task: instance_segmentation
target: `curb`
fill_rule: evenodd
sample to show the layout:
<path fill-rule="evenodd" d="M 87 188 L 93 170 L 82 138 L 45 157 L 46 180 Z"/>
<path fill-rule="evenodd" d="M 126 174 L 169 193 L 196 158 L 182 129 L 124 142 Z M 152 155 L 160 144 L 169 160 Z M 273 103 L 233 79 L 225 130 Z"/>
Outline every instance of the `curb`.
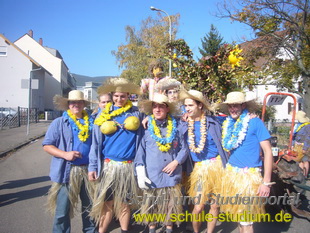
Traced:
<path fill-rule="evenodd" d="M 1 159 L 7 155 L 11 152 L 15 150 L 19 149 L 27 145 L 36 140 L 45 136 L 45 131 L 43 134 L 36 136 L 18 145 L 13 148 L 11 148 L 5 151 L 1 152 L 0 153 L 0 157 Z"/>

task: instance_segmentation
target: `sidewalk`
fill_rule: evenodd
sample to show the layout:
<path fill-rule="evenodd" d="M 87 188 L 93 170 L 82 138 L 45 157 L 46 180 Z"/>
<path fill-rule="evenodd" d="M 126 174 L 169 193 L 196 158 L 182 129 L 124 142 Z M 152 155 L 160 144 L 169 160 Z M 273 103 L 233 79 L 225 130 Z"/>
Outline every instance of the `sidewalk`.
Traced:
<path fill-rule="evenodd" d="M 0 130 L 0 158 L 4 157 L 4 156 L 10 152 L 23 146 L 31 142 L 32 141 L 44 136 L 51 121 L 41 121 L 38 123 L 34 123 L 30 124 L 29 129 L 29 135 L 25 135 L 27 134 L 27 126 L 25 125 L 15 128 Z"/>

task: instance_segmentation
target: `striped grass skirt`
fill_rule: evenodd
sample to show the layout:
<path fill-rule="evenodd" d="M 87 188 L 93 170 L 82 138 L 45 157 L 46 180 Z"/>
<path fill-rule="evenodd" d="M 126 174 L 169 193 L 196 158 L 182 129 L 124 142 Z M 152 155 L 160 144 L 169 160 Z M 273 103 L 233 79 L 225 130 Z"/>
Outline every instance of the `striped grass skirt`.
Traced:
<path fill-rule="evenodd" d="M 127 201 L 129 195 L 132 196 L 138 196 L 138 188 L 136 180 L 134 174 L 134 169 L 132 161 L 126 161 L 122 162 L 105 159 L 101 173 L 100 180 L 97 185 L 92 209 L 90 215 L 98 224 L 101 216 L 104 216 L 103 212 L 103 208 L 107 200 L 112 198 L 108 195 L 112 195 L 113 199 L 113 212 L 118 219 L 121 215 L 123 209 L 123 205 L 126 204 L 126 199 Z M 134 205 L 130 205 L 130 209 L 134 209 L 138 207 Z"/>
<path fill-rule="evenodd" d="M 231 166 L 230 164 L 227 164 L 224 175 L 221 190 L 220 211 L 231 214 L 231 216 L 234 216 L 246 213 L 253 215 L 264 214 L 265 212 L 264 205 L 258 199 L 257 195 L 258 189 L 262 183 L 261 168 L 243 168 L 243 169 Z M 253 201 L 250 203 L 246 202 L 252 198 Z M 240 197 L 241 199 L 237 199 Z"/>
<path fill-rule="evenodd" d="M 181 184 L 178 184 L 172 187 L 156 188 L 148 190 L 144 190 L 143 194 L 143 198 L 140 210 L 140 214 L 150 215 L 156 216 L 156 220 L 148 222 L 145 218 L 143 222 L 138 222 L 138 223 L 147 225 L 152 224 L 158 223 L 164 225 L 171 225 L 170 218 L 172 213 L 177 216 L 182 213 L 182 201 L 180 201 L 182 197 L 181 188 Z M 177 221 L 175 223 L 177 226 L 181 223 Z"/>
<path fill-rule="evenodd" d="M 71 219 L 74 215 L 74 212 L 77 208 L 80 193 L 82 184 L 84 182 L 86 190 L 88 196 L 92 203 L 95 191 L 95 185 L 93 182 L 89 182 L 88 179 L 88 171 L 87 166 L 76 166 L 72 165 L 70 172 L 70 179 L 68 187 L 69 196 L 70 204 L 71 202 L 70 211 L 70 215 Z M 58 193 L 63 184 L 62 184 L 54 182 L 53 183 L 48 193 L 47 204 L 48 211 L 52 213 L 53 215 L 55 214 L 56 206 L 56 202 Z"/>
<path fill-rule="evenodd" d="M 213 194 L 219 194 L 220 189 L 224 170 L 220 156 L 218 156 L 215 158 L 201 161 L 195 163 L 194 168 L 189 178 L 189 186 L 188 193 L 190 197 L 197 197 L 201 193 L 201 198 L 199 203 L 205 203 L 213 192 Z"/>

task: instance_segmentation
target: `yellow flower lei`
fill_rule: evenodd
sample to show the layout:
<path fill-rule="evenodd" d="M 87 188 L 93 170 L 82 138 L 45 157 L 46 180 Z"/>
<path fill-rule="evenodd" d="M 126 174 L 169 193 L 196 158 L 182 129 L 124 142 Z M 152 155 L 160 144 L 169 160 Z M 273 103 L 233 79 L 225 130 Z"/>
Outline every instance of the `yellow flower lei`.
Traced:
<path fill-rule="evenodd" d="M 188 122 L 188 136 L 189 148 L 191 152 L 198 153 L 202 152 L 202 151 L 204 148 L 206 141 L 207 134 L 206 121 L 206 116 L 207 115 L 203 114 L 200 121 L 201 123 L 200 128 L 200 132 L 201 136 L 200 141 L 198 147 L 195 147 L 195 143 L 194 126 L 194 120 L 190 119 Z"/>
<path fill-rule="evenodd" d="M 173 129 L 173 125 L 171 116 L 169 114 L 167 117 L 168 122 L 167 123 L 167 133 L 165 138 L 169 138 L 171 135 Z M 163 144 L 157 141 L 156 142 L 156 143 L 160 151 L 164 152 L 168 152 L 169 151 L 171 147 L 171 143 L 169 143 Z M 154 129 L 154 133 L 157 137 L 162 138 L 160 131 L 161 130 L 157 127 L 156 122 L 154 116 L 155 115 L 152 115 L 152 119 L 151 124 L 152 124 Z"/>
<path fill-rule="evenodd" d="M 70 118 L 71 118 L 78 128 L 79 130 L 78 137 L 80 141 L 84 142 L 88 139 L 89 135 L 89 118 L 87 113 L 84 109 L 82 112 L 83 119 L 84 121 L 84 125 L 83 125 L 77 120 L 76 116 L 72 114 L 70 110 L 67 110 L 67 113 Z"/>
<path fill-rule="evenodd" d="M 95 120 L 95 124 L 99 126 L 100 126 L 105 122 L 109 120 L 113 117 L 120 115 L 125 112 L 127 111 L 133 106 L 131 101 L 129 99 L 124 106 L 110 113 L 109 112 L 112 105 L 112 103 L 111 102 L 107 104 L 105 108 L 101 113 L 99 117 Z"/>

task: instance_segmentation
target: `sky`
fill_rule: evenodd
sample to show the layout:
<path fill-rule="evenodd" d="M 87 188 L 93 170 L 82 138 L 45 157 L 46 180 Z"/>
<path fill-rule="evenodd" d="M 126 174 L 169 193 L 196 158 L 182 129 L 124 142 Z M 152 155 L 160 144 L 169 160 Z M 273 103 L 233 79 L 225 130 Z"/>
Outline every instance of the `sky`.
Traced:
<path fill-rule="evenodd" d="M 163 10 L 170 15 L 180 14 L 179 28 L 177 38 L 183 38 L 191 48 L 195 56 L 200 56 L 199 51 L 201 40 L 210 30 L 211 23 L 215 26 L 226 42 L 230 43 L 234 41 L 239 42 L 243 39 L 250 40 L 254 38 L 250 29 L 241 23 L 233 23 L 228 19 L 221 19 L 215 16 L 217 9 L 217 3 L 222 0 L 0 0 L 1 17 L 0 26 L 0 33 L 12 42 L 16 41 L 30 30 L 33 30 L 33 38 L 37 41 L 42 37 L 44 46 L 56 49 L 60 52 L 70 72 L 93 77 L 100 76 L 119 76 L 121 72 L 115 58 L 110 51 L 117 50 L 118 46 L 126 43 L 125 27 L 129 25 L 140 29 L 141 22 L 150 16 L 154 18 L 159 17 L 156 12 L 150 10 L 150 5 Z"/>

